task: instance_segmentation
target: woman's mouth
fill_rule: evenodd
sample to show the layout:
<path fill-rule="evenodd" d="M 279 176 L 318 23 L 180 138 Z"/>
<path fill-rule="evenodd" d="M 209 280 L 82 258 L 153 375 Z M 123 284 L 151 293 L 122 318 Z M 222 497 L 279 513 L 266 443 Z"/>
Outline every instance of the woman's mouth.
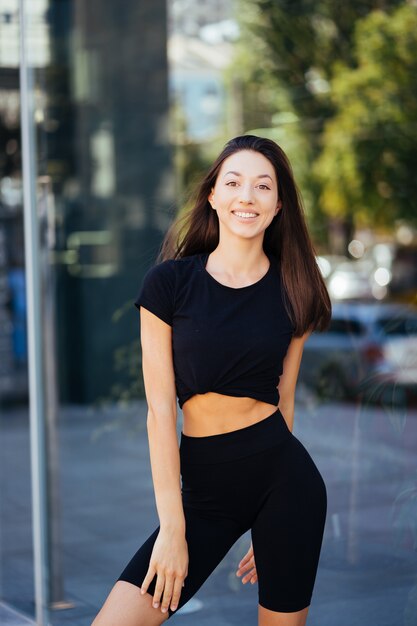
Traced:
<path fill-rule="evenodd" d="M 237 217 L 244 220 L 250 221 L 254 219 L 258 216 L 258 214 L 253 212 L 233 211 L 231 212 Z"/>

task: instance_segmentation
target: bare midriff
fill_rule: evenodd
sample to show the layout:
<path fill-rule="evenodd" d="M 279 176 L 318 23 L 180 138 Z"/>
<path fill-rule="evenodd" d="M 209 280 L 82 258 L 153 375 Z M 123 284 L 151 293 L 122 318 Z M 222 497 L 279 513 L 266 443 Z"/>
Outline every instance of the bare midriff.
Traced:
<path fill-rule="evenodd" d="M 260 421 L 276 412 L 277 406 L 249 397 L 240 397 L 228 396 L 214 392 L 208 392 L 194 395 L 184 403 L 182 408 L 183 416 L 183 423 L 182 432 L 186 435 L 196 437 L 215 435 L 241 429 Z"/>

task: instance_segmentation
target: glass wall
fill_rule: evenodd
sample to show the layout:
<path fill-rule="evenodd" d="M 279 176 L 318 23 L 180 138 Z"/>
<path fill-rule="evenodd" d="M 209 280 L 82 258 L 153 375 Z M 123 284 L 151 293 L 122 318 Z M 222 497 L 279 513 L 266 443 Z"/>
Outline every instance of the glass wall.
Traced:
<path fill-rule="evenodd" d="M 341 10 L 339 3 L 251 1 L 142 0 L 119 5 L 109 0 L 22 0 L 26 18 L 23 38 L 30 81 L 26 87 L 19 83 L 19 1 L 2 0 L 0 16 L 0 601 L 41 622 L 35 604 L 34 550 L 39 539 L 32 514 L 35 420 L 29 413 L 27 320 L 36 313 L 28 309 L 29 266 L 24 251 L 23 179 L 27 182 L 38 223 L 40 319 L 37 348 L 42 361 L 39 422 L 46 454 L 39 465 L 44 497 L 43 556 L 46 612 L 50 625 L 88 626 L 125 565 L 157 523 L 148 450 L 137 310 L 132 305 L 146 270 L 154 261 L 163 237 L 174 216 L 186 206 L 187 191 L 229 137 L 245 132 L 272 137 L 287 151 L 303 195 L 309 227 L 333 304 L 332 323 L 326 333 L 314 333 L 306 344 L 297 387 L 294 432 L 309 451 L 326 481 L 329 507 L 317 581 L 308 626 L 359 625 L 414 626 L 417 613 L 416 521 L 417 257 L 415 182 L 415 143 L 417 10 L 412 2 L 355 2 Z M 244 535 L 193 599 L 178 613 L 178 623 L 217 626 L 257 622 L 257 586 L 242 585 L 234 572 L 251 539 Z M 26 120 L 34 148 L 34 163 L 21 175 L 21 120 Z"/>
<path fill-rule="evenodd" d="M 34 587 L 31 500 L 30 443 L 29 430 L 27 356 L 25 276 L 22 182 L 19 104 L 19 23 L 17 1 L 0 2 L 0 623 L 5 618 L 1 601 L 5 600 L 28 614 L 33 614 Z"/>
<path fill-rule="evenodd" d="M 25 279 L 24 265 L 20 114 L 29 120 L 29 133 L 34 142 L 35 162 L 29 173 L 39 230 L 39 286 L 42 297 L 38 345 L 43 361 L 42 419 L 46 454 L 44 471 L 47 526 L 43 529 L 47 567 L 44 573 L 50 622 L 89 623 L 107 588 L 145 528 L 139 510 L 136 525 L 129 510 L 132 501 L 141 502 L 133 474 L 129 477 L 115 459 L 120 455 L 137 475 L 145 415 L 138 348 L 138 319 L 132 304 L 145 270 L 154 260 L 160 241 L 174 214 L 175 186 L 169 137 L 167 54 L 167 18 L 165 2 L 128 3 L 122 11 L 112 3 L 30 1 L 21 3 L 26 17 L 23 34 L 28 66 L 29 86 L 21 101 L 28 107 L 19 112 L 19 2 L 2 3 L 1 28 L 15 47 L 13 60 L 8 46 L 2 47 L 2 130 L 1 211 L 2 323 L 1 396 L 2 400 L 1 599 L 29 615 L 35 616 L 31 500 L 31 460 L 27 398 L 28 394 Z M 115 502 L 113 488 L 118 492 L 120 510 Z"/>

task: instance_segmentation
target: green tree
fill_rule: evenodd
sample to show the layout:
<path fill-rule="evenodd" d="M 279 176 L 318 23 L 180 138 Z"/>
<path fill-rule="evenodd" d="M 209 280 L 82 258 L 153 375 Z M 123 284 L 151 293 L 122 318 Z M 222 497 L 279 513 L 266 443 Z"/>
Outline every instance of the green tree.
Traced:
<path fill-rule="evenodd" d="M 403 4 L 402 0 L 354 0 L 344 3 L 330 0 L 239 0 L 239 12 L 242 35 L 241 43 L 247 55 L 252 57 L 252 70 L 251 77 L 261 90 L 268 82 L 273 89 L 284 90 L 294 111 L 311 132 L 319 132 L 326 118 L 332 115 L 333 105 L 329 92 L 329 82 L 333 77 L 340 61 L 353 68 L 356 61 L 353 43 L 356 22 L 376 10 L 389 11 Z"/>
<path fill-rule="evenodd" d="M 397 218 L 417 223 L 417 180 L 415 175 L 417 164 L 417 55 L 417 7 L 405 4 L 390 14 L 377 10 L 357 23 L 354 39 L 354 55 L 356 67 L 339 64 L 331 83 L 332 102 L 336 112 L 333 118 L 327 122 L 323 136 L 323 151 L 315 166 L 315 171 L 322 184 L 320 202 L 328 215 L 353 216 L 362 222 L 382 227 L 392 225 Z"/>
<path fill-rule="evenodd" d="M 356 25 L 377 10 L 389 13 L 405 3 L 398 0 L 354 0 L 348 3 L 340 3 L 333 0 L 238 0 L 238 10 L 241 32 L 236 59 L 231 73 L 233 80 L 239 84 L 242 101 L 242 126 L 244 130 L 257 129 L 267 135 L 268 127 L 273 138 L 280 141 L 289 154 L 305 198 L 310 227 L 317 241 L 325 241 L 328 230 L 328 219 L 336 216 L 345 221 L 346 237 L 351 232 L 352 220 L 347 211 L 323 211 L 320 201 L 324 182 L 323 173 L 313 166 L 321 153 L 324 127 L 339 111 L 331 90 L 340 68 L 355 69 L 357 62 L 355 42 Z M 349 142 L 348 135 L 340 141 Z"/>

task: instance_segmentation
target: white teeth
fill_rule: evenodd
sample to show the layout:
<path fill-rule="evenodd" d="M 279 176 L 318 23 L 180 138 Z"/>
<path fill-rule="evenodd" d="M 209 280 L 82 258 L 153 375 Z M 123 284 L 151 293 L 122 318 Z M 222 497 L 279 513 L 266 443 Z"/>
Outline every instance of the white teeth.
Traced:
<path fill-rule="evenodd" d="M 256 217 L 257 214 L 253 213 L 246 213 L 234 211 L 233 213 L 238 216 L 241 217 L 247 218 L 252 217 Z"/>

